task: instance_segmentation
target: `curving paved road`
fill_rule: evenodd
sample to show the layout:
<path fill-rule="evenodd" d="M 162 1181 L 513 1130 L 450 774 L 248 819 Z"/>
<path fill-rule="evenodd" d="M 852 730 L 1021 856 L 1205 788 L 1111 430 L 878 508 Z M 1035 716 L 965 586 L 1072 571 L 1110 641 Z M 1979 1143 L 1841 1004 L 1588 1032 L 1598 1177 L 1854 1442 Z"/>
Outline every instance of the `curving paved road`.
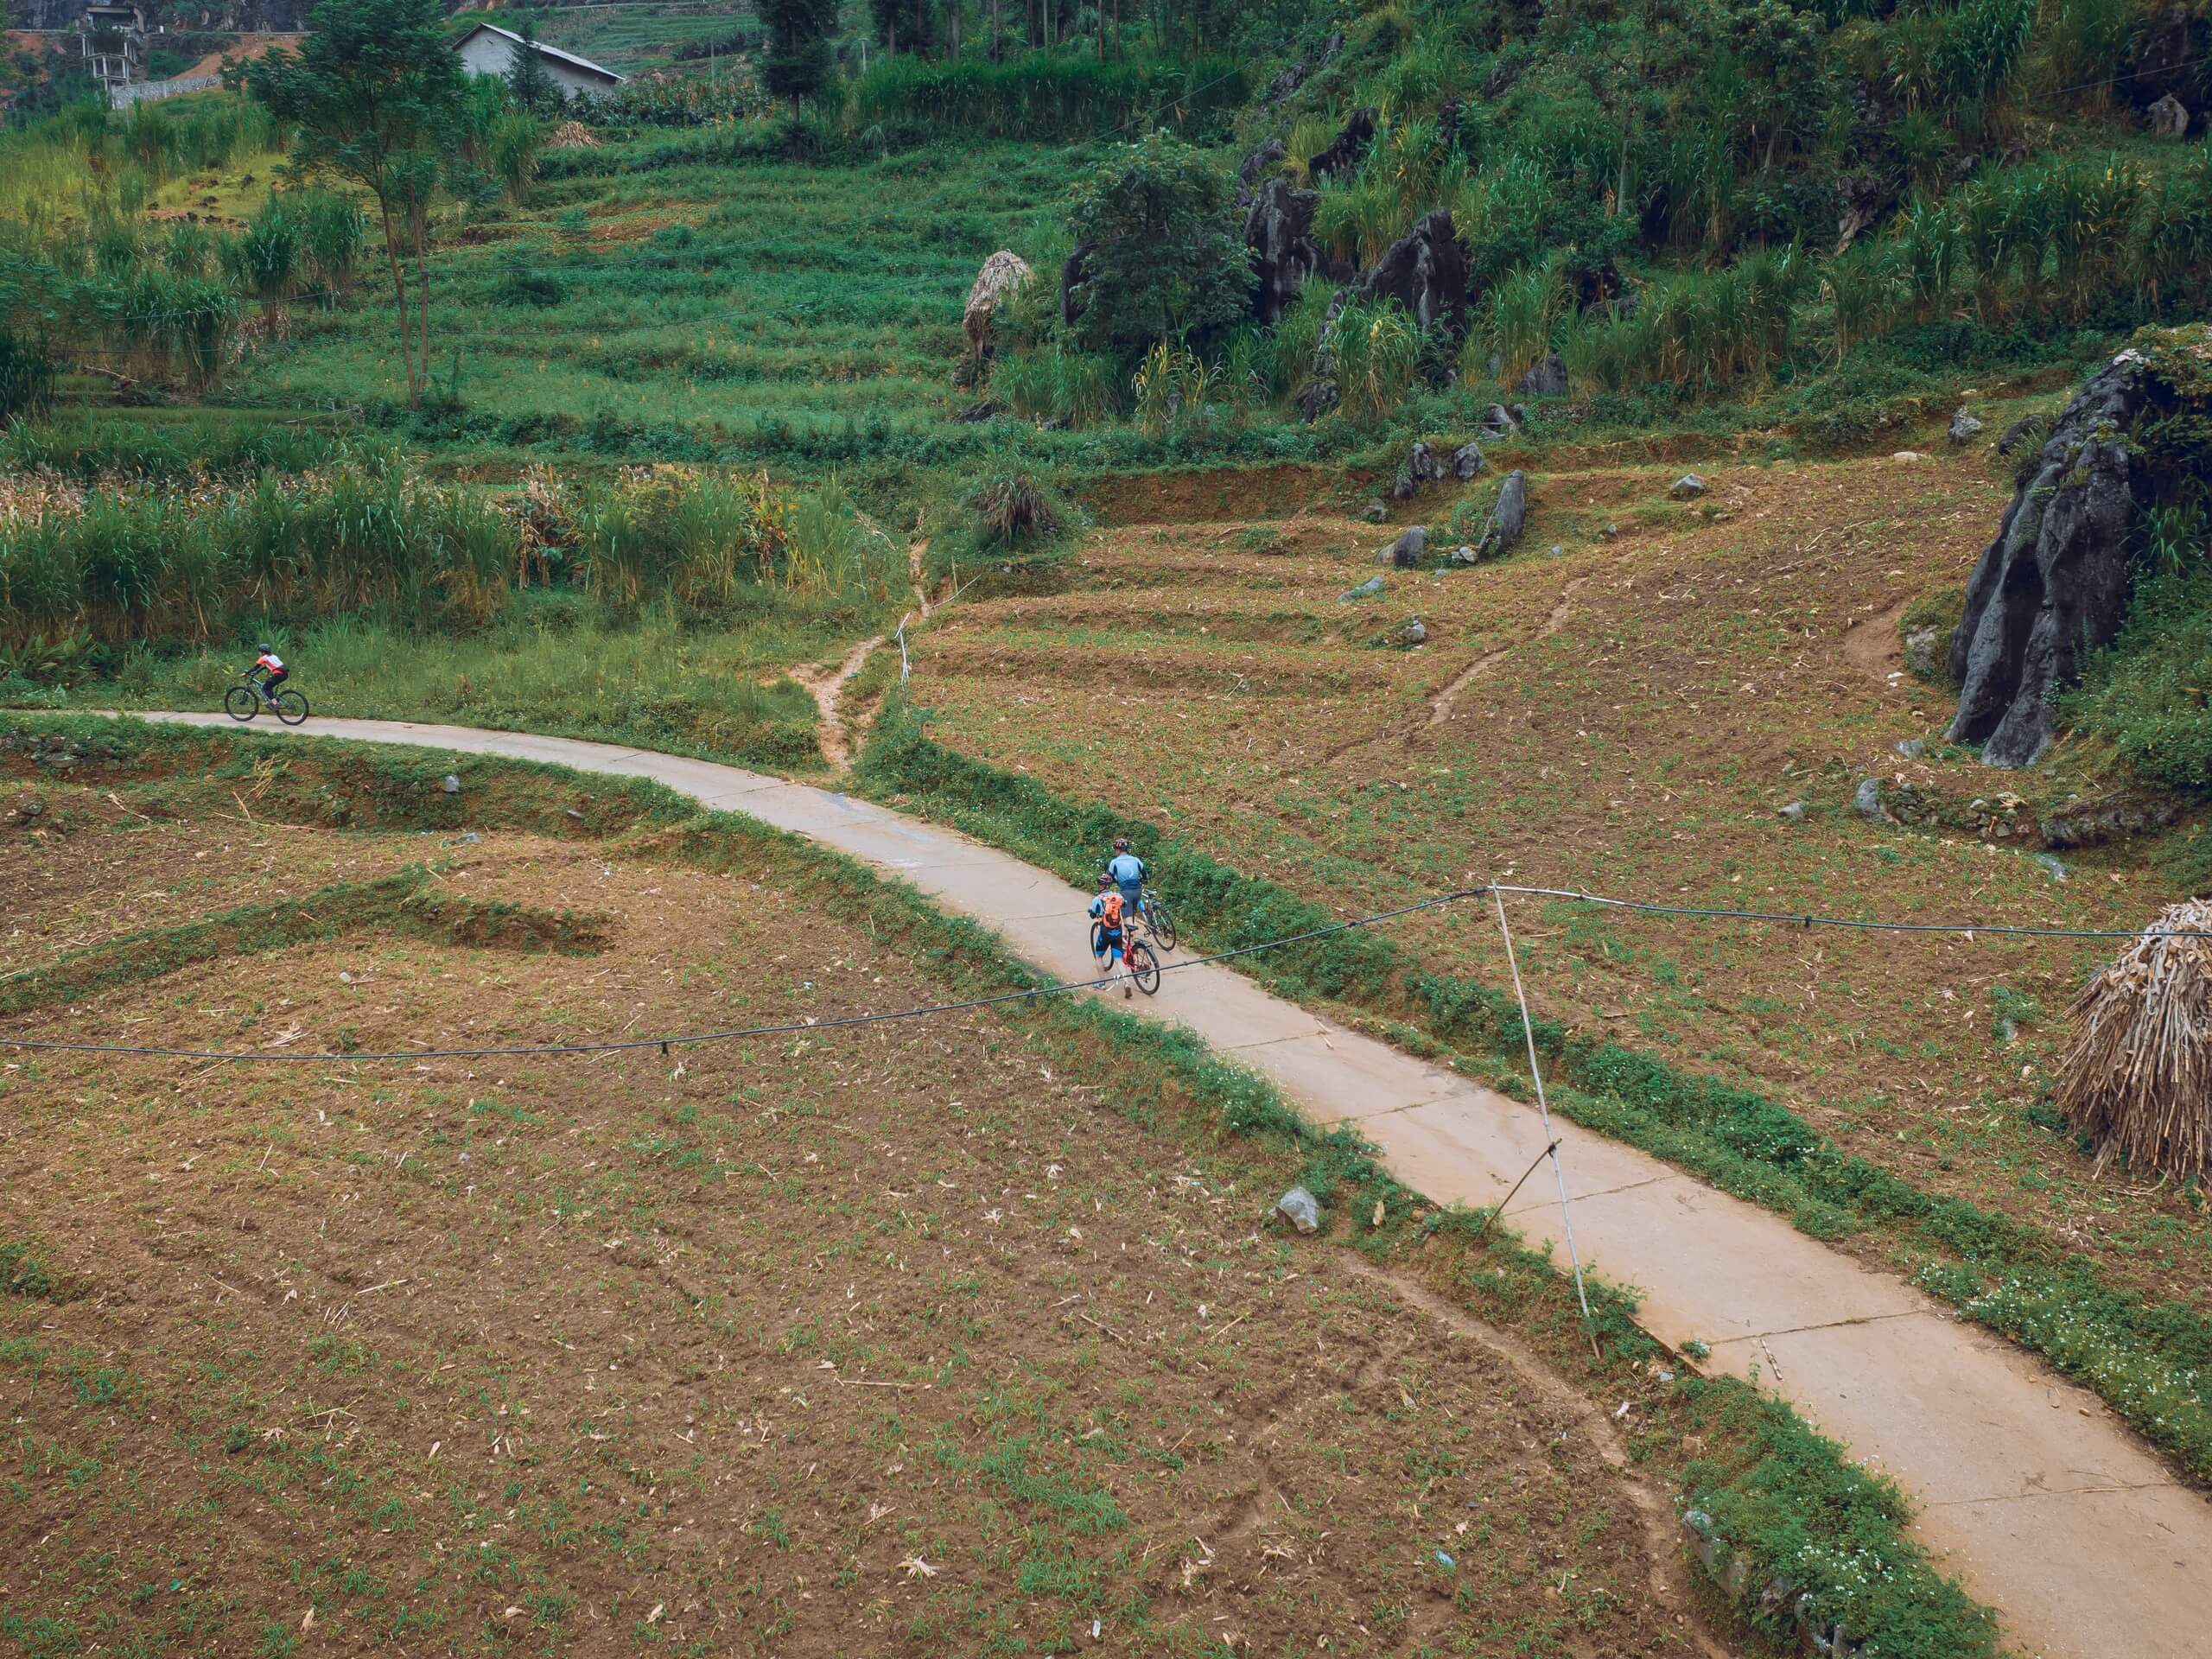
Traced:
<path fill-rule="evenodd" d="M 1819 1245 L 1774 1215 L 1726 1196 L 1648 1156 L 1567 1123 L 1557 1124 L 1579 1243 L 1588 1264 L 1643 1293 L 1642 1323 L 1671 1345 L 1703 1338 L 1716 1368 L 1758 1376 L 1815 1423 L 1897 1481 L 1918 1505 L 1917 1532 L 1979 1598 L 1999 1610 L 2017 1647 L 2058 1659 L 2184 1659 L 2212 1649 L 2212 1503 L 2176 1479 L 2099 1401 L 2010 1344 L 1950 1319 L 1908 1286 Z M 1438 1201 L 1495 1204 L 1544 1147 L 1533 1109 L 1274 997 L 1230 969 L 1209 965 L 1173 973 L 1138 1013 L 1174 1020 L 1273 1079 L 1317 1122 L 1356 1122 L 1404 1181 Z M 835 792 L 719 765 L 588 741 L 406 722 L 316 719 L 308 734 L 496 755 L 656 780 L 712 808 L 741 812 L 854 857 L 998 930 L 1024 961 L 1061 979 L 1090 977 L 1084 895 L 1053 876 L 950 830 Z M 1524 1236 L 1559 1243 L 1563 1229 L 1551 1183 L 1532 1180 L 1508 1213 Z M 229 728 L 222 715 L 160 714 L 144 719 Z"/>

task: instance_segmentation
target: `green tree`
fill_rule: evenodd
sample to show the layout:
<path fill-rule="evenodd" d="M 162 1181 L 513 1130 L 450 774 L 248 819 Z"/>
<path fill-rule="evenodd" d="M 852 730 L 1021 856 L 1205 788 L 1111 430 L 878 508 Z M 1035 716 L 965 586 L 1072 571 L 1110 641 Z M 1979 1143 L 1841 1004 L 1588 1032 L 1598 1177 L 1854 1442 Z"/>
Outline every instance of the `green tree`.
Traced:
<path fill-rule="evenodd" d="M 410 405 L 419 405 L 429 373 L 429 266 L 432 239 L 431 210 L 442 166 L 465 95 L 465 73 L 447 42 L 447 28 L 438 0 L 321 0 L 311 14 L 311 30 L 299 51 L 270 54 L 245 65 L 236 79 L 296 134 L 295 156 L 302 171 L 341 178 L 365 190 L 377 205 L 398 319 L 400 348 Z"/>
<path fill-rule="evenodd" d="M 1084 250 L 1082 308 L 1073 326 L 1083 346 L 1127 359 L 1162 340 L 1180 344 L 1229 327 L 1248 309 L 1252 280 L 1249 252 L 1234 228 L 1233 190 L 1227 175 L 1197 149 L 1158 132 L 1099 166 L 1076 188 L 1068 226 L 1077 246 Z"/>
<path fill-rule="evenodd" d="M 566 101 L 563 92 L 550 73 L 538 48 L 534 16 L 526 13 L 520 21 L 520 39 L 512 44 L 511 64 L 505 76 L 509 92 L 516 105 L 534 114 L 544 114 L 558 108 Z"/>
<path fill-rule="evenodd" d="M 834 66 L 829 41 L 838 24 L 838 0 L 762 0 L 760 11 L 767 30 L 768 44 L 763 67 L 763 82 L 771 94 L 789 99 L 793 118 L 798 117 L 802 101 L 817 94 L 828 84 Z"/>

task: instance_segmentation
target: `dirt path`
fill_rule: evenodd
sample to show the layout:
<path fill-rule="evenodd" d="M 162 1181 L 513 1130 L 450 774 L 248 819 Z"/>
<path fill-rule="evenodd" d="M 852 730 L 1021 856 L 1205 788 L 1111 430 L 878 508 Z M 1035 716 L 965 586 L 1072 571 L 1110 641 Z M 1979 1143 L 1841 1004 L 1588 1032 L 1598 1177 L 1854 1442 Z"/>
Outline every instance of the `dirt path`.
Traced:
<path fill-rule="evenodd" d="M 1639 1289 L 1643 1325 L 1678 1350 L 1694 1338 L 1710 1344 L 1709 1367 L 1756 1378 L 1903 1487 L 1918 1506 L 1917 1532 L 1976 1596 L 1999 1610 L 2013 1643 L 2030 1654 L 2101 1659 L 2181 1659 L 2200 1653 L 2212 1612 L 2212 1503 L 2181 1484 L 2096 1400 L 2010 1343 L 1958 1323 L 1913 1288 L 1825 1248 L 1771 1213 L 1730 1198 L 1646 1155 L 1567 1123 L 1554 1122 L 1582 1256 L 1599 1271 Z M 1173 968 L 1145 1015 L 1179 1021 L 1218 1050 L 1268 1075 L 1317 1121 L 1356 1126 L 1408 1185 L 1441 1203 L 1496 1205 L 1544 1146 L 1530 1108 L 1267 994 L 1225 967 Z M 1091 973 L 1079 893 L 1055 877 L 950 830 L 831 791 L 709 763 L 592 742 L 429 725 L 321 719 L 308 734 L 491 754 L 653 779 L 714 808 L 742 812 L 846 854 L 999 931 L 1014 951 L 1049 976 L 1086 981 Z M 1532 1243 L 1564 1247 L 1558 1203 L 1525 1190 L 1508 1214 Z M 227 728 L 219 713 L 147 717 Z"/>
<path fill-rule="evenodd" d="M 1455 677 L 1433 702 L 1427 728 L 1432 729 L 1446 722 L 1451 717 L 1460 693 L 1513 651 L 1534 641 L 1556 635 L 1571 615 L 1573 597 L 1590 578 L 1578 577 L 1566 584 L 1541 629 L 1529 640 L 1517 640 L 1495 648 L 1481 656 Z"/>
<path fill-rule="evenodd" d="M 836 668 L 824 672 L 806 668 L 791 670 L 791 678 L 809 690 L 817 703 L 818 742 L 823 759 L 834 771 L 842 773 L 849 765 L 852 742 L 840 709 L 845 687 L 861 673 L 875 651 L 890 641 L 894 634 L 880 634 L 860 642 Z M 924 567 L 926 540 L 909 543 L 908 567 L 916 610 L 900 620 L 899 631 L 911 620 L 929 619 L 933 608 L 926 591 Z"/>
<path fill-rule="evenodd" d="M 1897 629 L 1909 601 L 1901 599 L 1877 613 L 1847 626 L 1841 638 L 1840 649 L 1846 661 L 1886 686 L 1897 686 L 1904 673 L 1903 649 Z"/>

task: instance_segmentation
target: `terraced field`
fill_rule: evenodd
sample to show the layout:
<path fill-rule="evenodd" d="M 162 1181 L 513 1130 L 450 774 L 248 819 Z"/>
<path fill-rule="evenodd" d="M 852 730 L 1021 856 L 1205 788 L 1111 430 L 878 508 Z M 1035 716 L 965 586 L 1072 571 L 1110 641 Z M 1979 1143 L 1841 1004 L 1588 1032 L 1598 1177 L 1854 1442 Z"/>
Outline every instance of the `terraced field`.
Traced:
<path fill-rule="evenodd" d="M 1283 1173 L 1259 1147 L 1206 1132 L 1158 1074 L 1132 1075 L 1111 1046 L 988 1013 L 745 1046 L 584 1058 L 353 1062 L 348 1052 L 599 1038 L 943 999 L 932 966 L 769 836 L 725 848 L 622 818 L 607 782 L 526 774 L 454 798 L 334 773 L 296 747 L 254 766 L 224 743 L 151 774 L 87 759 L 74 777 L 5 753 L 8 1030 L 330 1053 L 281 1069 L 10 1052 L 0 1071 L 0 1403 L 12 1427 L 0 1467 L 0 1644 L 16 1651 L 853 1653 L 1015 1650 L 1719 1653 L 1688 1592 L 1666 1491 L 1634 1472 L 1603 1411 L 1405 1272 L 1262 1228 Z"/>
<path fill-rule="evenodd" d="M 1976 459 L 1931 458 L 1704 467 L 1710 492 L 1691 502 L 1669 498 L 1681 466 L 1595 466 L 1530 474 L 1533 512 L 1523 547 L 1505 563 L 1457 571 L 1386 571 L 1379 594 L 1351 598 L 1399 526 L 1371 526 L 1324 502 L 1284 517 L 1205 518 L 1179 495 L 1173 524 L 1133 518 L 1134 489 L 1110 503 L 1131 518 L 1090 537 L 1060 592 L 955 607 L 919 642 L 912 693 L 938 741 L 1084 801 L 1103 801 L 1347 916 L 1491 878 L 1698 906 L 2024 925 L 2133 928 L 2173 893 L 2149 842 L 2064 853 L 2063 881 L 2035 855 L 2034 809 L 2106 789 L 2095 755 L 2063 751 L 2031 780 L 1990 772 L 1939 742 L 1948 700 L 1903 670 L 1897 624 L 1908 604 L 1960 585 L 2005 498 Z M 2060 1016 L 2098 944 L 1720 925 L 1524 899 L 1515 906 L 1532 996 L 1544 1013 L 1696 1072 L 1756 1084 L 1789 1104 L 1848 1153 L 2047 1230 L 2061 1249 L 2158 1298 L 2212 1306 L 2212 1231 L 2190 1194 L 2103 1178 L 2039 1102 Z M 1394 924 L 1427 967 L 1506 982 L 1495 923 L 1460 907 Z M 1866 776 L 1923 829 L 1863 819 L 1851 802 Z M 1445 540 L 1453 498 L 1434 487 L 1401 518 Z M 1495 477 L 1465 488 L 1478 525 Z M 1418 616 L 1427 639 L 1409 649 L 1401 630 Z"/>

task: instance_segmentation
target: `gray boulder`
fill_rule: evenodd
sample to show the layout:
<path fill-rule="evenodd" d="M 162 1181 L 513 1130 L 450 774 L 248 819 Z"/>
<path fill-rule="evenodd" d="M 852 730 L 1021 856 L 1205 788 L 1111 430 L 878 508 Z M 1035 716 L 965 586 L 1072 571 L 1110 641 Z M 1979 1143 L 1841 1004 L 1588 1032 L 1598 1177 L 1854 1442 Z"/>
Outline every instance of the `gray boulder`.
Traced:
<path fill-rule="evenodd" d="M 1861 780 L 1854 792 L 1853 805 L 1861 817 L 1870 820 L 1878 820 L 1884 816 L 1879 780 L 1869 776 Z"/>
<path fill-rule="evenodd" d="M 1469 264 L 1449 210 L 1439 209 L 1422 217 L 1407 235 L 1393 244 L 1359 282 L 1359 299 L 1367 304 L 1394 299 L 1422 329 L 1442 327 L 1456 336 L 1463 332 L 1468 297 Z"/>
<path fill-rule="evenodd" d="M 1270 105 L 1280 104 L 1294 94 L 1303 85 L 1308 72 L 1305 62 L 1301 60 L 1286 67 L 1271 79 L 1265 92 L 1265 101 Z"/>
<path fill-rule="evenodd" d="M 1340 399 L 1339 388 L 1332 378 L 1323 377 L 1313 380 L 1299 395 L 1297 405 L 1301 419 L 1310 424 L 1337 406 Z"/>
<path fill-rule="evenodd" d="M 1485 469 L 1486 462 L 1477 442 L 1470 442 L 1454 451 L 1448 460 L 1452 476 L 1462 481 L 1471 480 Z"/>
<path fill-rule="evenodd" d="M 1091 251 L 1090 244 L 1077 244 L 1063 262 L 1060 277 L 1060 308 L 1064 324 L 1072 327 L 1088 305 L 1088 257 Z"/>
<path fill-rule="evenodd" d="M 2064 885 L 2068 880 L 2068 869 L 2064 863 L 2056 856 L 2048 853 L 2037 854 L 2034 861 L 2053 881 Z"/>
<path fill-rule="evenodd" d="M 1238 181 L 1248 191 L 1256 188 L 1261 180 L 1284 161 L 1286 151 L 1282 138 L 1275 136 L 1249 153 L 1239 166 Z"/>
<path fill-rule="evenodd" d="M 1309 1235 L 1316 1233 L 1320 1227 L 1321 1213 L 1318 1201 L 1311 1192 L 1301 1185 L 1289 1190 L 1277 1201 L 1274 1212 L 1290 1222 L 1300 1234 Z"/>
<path fill-rule="evenodd" d="M 2158 137 L 2174 139 L 2186 138 L 2190 124 L 2190 112 L 2171 92 L 2168 92 L 2152 104 L 2145 111 L 2145 118 L 2152 132 Z"/>
<path fill-rule="evenodd" d="M 1791 823 L 1802 824 L 1807 816 L 1807 805 L 1802 800 L 1787 803 L 1778 810 L 1778 816 Z"/>
<path fill-rule="evenodd" d="M 1487 406 L 1482 419 L 1482 436 L 1494 442 L 1509 436 L 1518 429 L 1519 422 L 1512 413 L 1501 404 L 1494 403 Z"/>
<path fill-rule="evenodd" d="M 1374 596 L 1382 592 L 1385 585 L 1384 578 L 1378 575 L 1369 579 L 1339 595 L 1339 601 L 1354 601 Z"/>
<path fill-rule="evenodd" d="M 1452 549 L 1447 556 L 1447 563 L 1453 566 L 1462 567 L 1473 565 L 1481 563 L 1481 556 L 1474 546 L 1463 543 Z"/>
<path fill-rule="evenodd" d="M 1924 741 L 1918 738 L 1898 740 L 1893 746 L 1894 751 L 1907 760 L 1916 760 L 1923 757 L 1925 747 Z"/>
<path fill-rule="evenodd" d="M 1338 137 L 1323 151 L 1311 158 L 1308 166 L 1309 176 L 1315 181 L 1333 175 L 1348 177 L 1357 170 L 1376 136 L 1376 110 L 1364 106 L 1352 111 Z"/>
<path fill-rule="evenodd" d="M 1415 616 L 1408 619 L 1399 629 L 1396 637 L 1398 645 L 1408 647 L 1415 646 L 1425 643 L 1427 636 L 1426 626 L 1419 617 Z"/>
<path fill-rule="evenodd" d="M 2007 427 L 1998 441 L 1996 446 L 1999 454 L 2010 457 L 2036 426 L 2036 417 L 2031 415 L 2020 417 Z"/>
<path fill-rule="evenodd" d="M 2063 412 L 1968 580 L 1962 617 L 1951 642 L 1948 667 L 1961 694 L 1948 736 L 1954 742 L 1980 742 L 1985 762 L 2009 768 L 2030 765 L 2051 737 L 2050 696 L 2076 677 L 2080 652 L 2108 645 L 2119 629 L 2132 590 L 2127 534 L 2147 483 L 2144 462 L 2126 434 L 2151 397 L 2143 359 L 2125 351 L 2087 383 Z"/>
<path fill-rule="evenodd" d="M 1273 177 L 1258 188 L 1247 213 L 1243 235 L 1252 257 L 1254 313 L 1260 324 L 1272 327 L 1327 261 L 1311 232 L 1319 198 L 1315 191 L 1295 189 L 1286 178 Z"/>
<path fill-rule="evenodd" d="M 1362 511 L 1361 516 L 1370 523 L 1381 524 L 1387 521 L 1389 511 L 1387 504 L 1379 499 L 1370 499 Z"/>
<path fill-rule="evenodd" d="M 444 776 L 441 785 L 442 792 L 448 795 L 456 795 L 461 792 L 461 784 L 456 773 L 448 773 Z"/>
<path fill-rule="evenodd" d="M 1568 377 L 1563 360 L 1558 353 L 1549 353 L 1528 372 L 1520 381 L 1519 391 L 1531 396 L 1563 396 L 1568 391 Z"/>
<path fill-rule="evenodd" d="M 1378 551 L 1377 562 L 1400 569 L 1418 568 L 1427 555 L 1427 531 L 1425 526 L 1414 525 L 1408 528 L 1393 543 Z"/>
<path fill-rule="evenodd" d="M 1428 444 L 1417 441 L 1411 448 L 1393 486 L 1393 498 L 1401 500 L 1410 499 L 1423 484 L 1440 480 L 1444 475 L 1444 465 Z"/>
<path fill-rule="evenodd" d="M 1931 626 L 1914 629 L 1904 637 L 1904 657 L 1908 671 L 1921 680 L 1933 680 L 1940 674 L 1943 661 L 1942 636 L 1937 629 Z"/>
<path fill-rule="evenodd" d="M 1670 487 L 1669 495 L 1677 499 L 1692 499 L 1703 496 L 1709 490 L 1707 481 L 1700 475 L 1692 473 L 1685 474 Z"/>
<path fill-rule="evenodd" d="M 1948 440 L 1955 445 L 1963 445 L 1970 442 L 1984 430 L 1984 423 L 1961 406 L 1954 415 L 1948 429 Z"/>
<path fill-rule="evenodd" d="M 1527 515 L 1527 489 L 1524 472 L 1517 468 L 1508 474 L 1478 547 L 1478 557 L 1485 560 L 1503 557 L 1516 544 L 1525 529 Z"/>

